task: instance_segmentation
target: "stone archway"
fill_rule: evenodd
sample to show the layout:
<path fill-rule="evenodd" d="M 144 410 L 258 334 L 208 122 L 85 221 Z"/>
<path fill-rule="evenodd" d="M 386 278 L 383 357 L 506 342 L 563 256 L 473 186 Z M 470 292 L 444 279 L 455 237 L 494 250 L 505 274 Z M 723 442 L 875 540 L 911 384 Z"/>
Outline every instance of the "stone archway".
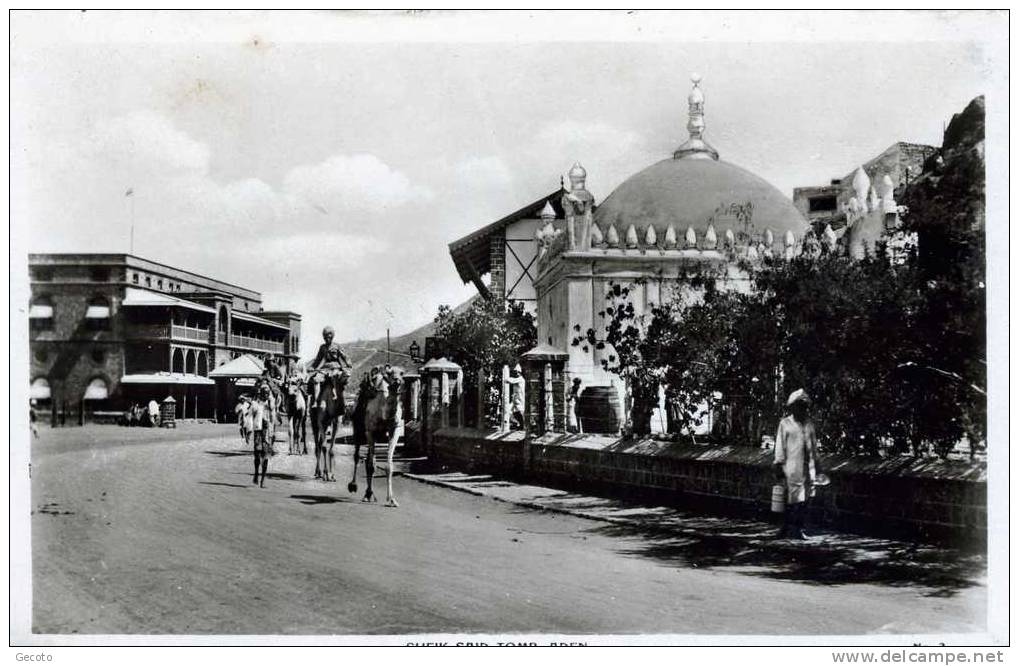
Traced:
<path fill-rule="evenodd" d="M 175 348 L 172 353 L 171 372 L 183 374 L 185 370 L 185 360 L 183 351 L 179 348 Z"/>
<path fill-rule="evenodd" d="M 185 357 L 185 374 L 192 374 L 192 375 L 196 373 L 196 355 L 194 350 L 188 350 Z"/>
<path fill-rule="evenodd" d="M 208 376 L 208 358 L 205 351 L 200 351 L 197 356 L 196 369 L 197 374 L 204 377 Z"/>

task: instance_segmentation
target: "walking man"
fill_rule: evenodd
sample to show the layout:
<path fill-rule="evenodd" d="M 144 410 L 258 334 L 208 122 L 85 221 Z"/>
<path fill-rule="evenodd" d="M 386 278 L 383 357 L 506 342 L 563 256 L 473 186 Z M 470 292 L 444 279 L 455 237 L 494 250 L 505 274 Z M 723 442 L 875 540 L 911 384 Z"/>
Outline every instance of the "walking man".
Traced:
<path fill-rule="evenodd" d="M 816 435 L 813 422 L 809 416 L 811 399 L 803 389 L 798 389 L 790 394 L 787 401 L 787 407 L 790 413 L 780 421 L 775 440 L 774 471 L 778 480 L 785 482 L 787 495 L 783 526 L 777 537 L 803 540 L 808 537 L 803 531 L 808 501 L 813 492 L 813 485 L 817 474 L 816 455 Z"/>

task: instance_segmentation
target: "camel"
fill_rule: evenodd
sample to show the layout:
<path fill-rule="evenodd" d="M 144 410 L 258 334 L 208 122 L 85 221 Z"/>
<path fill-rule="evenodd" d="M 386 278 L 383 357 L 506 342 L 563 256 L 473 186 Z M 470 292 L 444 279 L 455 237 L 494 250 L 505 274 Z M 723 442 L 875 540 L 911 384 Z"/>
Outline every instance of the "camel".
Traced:
<path fill-rule="evenodd" d="M 308 400 L 301 381 L 297 376 L 287 382 L 285 395 L 288 432 L 289 451 L 290 455 L 297 454 L 304 455 L 308 453 L 307 444 L 307 431 Z"/>
<path fill-rule="evenodd" d="M 334 466 L 334 447 L 344 409 L 343 393 L 348 376 L 346 372 L 342 372 L 334 376 L 330 383 L 322 373 L 313 374 L 308 383 L 310 395 L 317 397 L 310 411 L 313 436 L 315 443 L 316 467 L 315 478 L 320 478 L 324 481 L 335 481 Z M 328 448 L 326 442 L 328 429 L 332 429 L 329 435 Z"/>
<path fill-rule="evenodd" d="M 366 444 L 365 469 L 367 487 L 362 502 L 377 501 L 373 491 L 376 441 L 387 441 L 387 495 L 386 506 L 393 507 L 399 506 L 394 496 L 392 483 L 394 451 L 399 438 L 403 433 L 403 422 L 401 393 L 404 372 L 401 367 L 373 368 L 370 374 L 361 383 L 352 417 L 354 448 L 353 474 L 347 490 L 352 493 L 357 493 L 357 471 L 361 446 Z"/>

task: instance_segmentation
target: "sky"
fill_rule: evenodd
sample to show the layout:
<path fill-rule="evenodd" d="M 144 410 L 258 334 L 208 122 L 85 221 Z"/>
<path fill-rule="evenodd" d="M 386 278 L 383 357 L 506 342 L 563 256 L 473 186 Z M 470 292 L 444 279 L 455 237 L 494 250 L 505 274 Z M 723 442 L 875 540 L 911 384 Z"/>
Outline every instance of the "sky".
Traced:
<path fill-rule="evenodd" d="M 261 291 L 265 308 L 301 312 L 306 340 L 331 323 L 341 341 L 403 333 L 431 320 L 440 304 L 456 305 L 475 293 L 456 276 L 447 244 L 551 192 L 576 160 L 588 169 L 588 188 L 600 202 L 626 177 L 669 155 L 686 137 L 686 100 L 692 71 L 703 75 L 708 140 L 725 160 L 752 170 L 790 197 L 794 186 L 827 183 L 899 140 L 940 145 L 944 124 L 980 93 L 994 106 L 996 77 L 1007 64 L 983 40 L 1001 36 L 1001 16 L 974 13 L 688 14 L 599 13 L 499 14 L 272 13 L 14 12 L 11 31 L 12 247 L 31 252 L 127 252 L 133 219 L 134 254 Z"/>

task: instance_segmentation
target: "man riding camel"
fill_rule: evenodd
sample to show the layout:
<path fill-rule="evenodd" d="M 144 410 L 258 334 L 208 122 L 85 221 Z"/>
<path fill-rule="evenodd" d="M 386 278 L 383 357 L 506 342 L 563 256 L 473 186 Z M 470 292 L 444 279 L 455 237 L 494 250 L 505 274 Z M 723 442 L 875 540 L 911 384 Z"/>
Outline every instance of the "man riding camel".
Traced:
<path fill-rule="evenodd" d="M 325 375 L 327 382 L 317 383 L 316 386 L 323 386 L 328 383 L 328 389 L 334 391 L 333 396 L 335 400 L 342 400 L 342 396 L 335 395 L 335 388 L 337 384 L 335 378 L 353 367 L 338 344 L 333 341 L 335 332 L 332 326 L 326 326 L 322 332 L 324 343 L 319 347 L 318 354 L 309 367 L 309 373 L 321 373 Z M 324 407 L 325 397 L 320 387 L 313 398 L 315 406 Z"/>

